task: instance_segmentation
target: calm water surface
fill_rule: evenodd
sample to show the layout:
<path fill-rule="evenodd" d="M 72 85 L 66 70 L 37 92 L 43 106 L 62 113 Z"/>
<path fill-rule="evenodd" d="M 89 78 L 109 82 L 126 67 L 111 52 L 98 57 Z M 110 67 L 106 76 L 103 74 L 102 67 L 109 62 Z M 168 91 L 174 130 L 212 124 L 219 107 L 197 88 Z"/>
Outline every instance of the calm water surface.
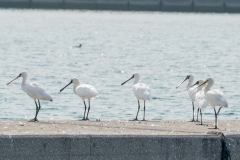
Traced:
<path fill-rule="evenodd" d="M 8 86 L 5 84 L 24 71 L 28 72 L 30 82 L 37 82 L 43 85 L 52 96 L 55 101 L 51 102 L 42 102 L 42 107 L 38 119 L 81 119 L 84 111 L 82 100 L 73 93 L 72 85 L 60 93 L 60 89 L 70 82 L 72 77 L 78 77 L 81 83 L 91 84 L 99 91 L 99 96 L 92 100 L 89 118 L 93 120 L 97 118 L 104 119 L 134 119 L 137 109 L 137 101 L 132 91 L 132 81 L 123 86 L 119 85 L 137 72 L 142 76 L 140 81 L 150 86 L 152 94 L 152 100 L 146 102 L 146 119 L 192 119 L 192 106 L 185 90 L 186 82 L 178 89 L 174 88 L 189 74 L 193 74 L 196 80 L 211 77 L 215 80 L 214 88 L 220 88 L 224 93 L 230 106 L 221 110 L 219 119 L 240 119 L 240 113 L 240 69 L 240 14 L 207 14 L 185 13 L 137 12 L 122 12 L 54 10 L 28 10 L 0 9 L 0 51 L 1 57 L 0 62 L 0 119 L 29 119 L 35 116 L 35 105 L 33 100 L 21 90 L 21 78 Z M 203 118 L 214 119 L 213 110 L 210 106 L 203 110 Z M 139 114 L 139 120 L 143 115 L 142 107 Z M 73 48 L 81 43 L 83 48 Z"/>

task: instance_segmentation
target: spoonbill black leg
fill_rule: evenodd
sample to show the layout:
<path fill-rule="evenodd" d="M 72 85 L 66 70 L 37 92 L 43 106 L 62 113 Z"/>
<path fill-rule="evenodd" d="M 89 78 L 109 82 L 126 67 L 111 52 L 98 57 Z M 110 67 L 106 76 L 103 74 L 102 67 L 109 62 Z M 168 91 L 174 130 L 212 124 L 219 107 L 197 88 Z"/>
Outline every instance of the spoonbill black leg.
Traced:
<path fill-rule="evenodd" d="M 90 101 L 89 99 L 89 104 L 88 111 L 87 115 L 86 120 L 90 120 L 88 118 L 88 116 L 90 109 Z"/>
<path fill-rule="evenodd" d="M 202 125 L 202 113 L 200 108 L 200 110 L 201 122 L 200 124 Z"/>
<path fill-rule="evenodd" d="M 143 121 L 145 121 L 145 100 L 144 103 L 144 114 Z"/>
<path fill-rule="evenodd" d="M 138 99 L 138 110 L 136 116 L 137 117 L 133 120 L 139 120 L 137 119 L 140 107 L 140 103 Z"/>
<path fill-rule="evenodd" d="M 37 114 L 38 115 L 39 112 L 41 108 L 40 101 L 38 99 L 38 109 Z M 36 115 L 36 119 L 37 117 Z"/>
<path fill-rule="evenodd" d="M 36 110 L 35 118 L 31 119 L 30 118 L 30 122 L 33 122 L 38 121 L 37 118 L 38 110 L 38 106 L 36 101 L 35 100 Z"/>
<path fill-rule="evenodd" d="M 86 107 L 85 100 L 82 102 L 84 102 L 85 110 L 84 112 L 84 116 L 82 120 L 87 120 L 85 119 Z"/>
<path fill-rule="evenodd" d="M 196 121 L 194 119 L 194 102 L 192 102 L 193 110 L 193 117 L 192 122 Z"/>
<path fill-rule="evenodd" d="M 222 107 L 220 107 L 217 113 L 215 108 L 214 106 L 215 118 L 215 129 L 217 129 L 217 116 L 219 113 Z"/>
<path fill-rule="evenodd" d="M 197 117 L 196 122 L 200 122 L 198 120 L 199 109 L 198 107 L 197 113 Z"/>

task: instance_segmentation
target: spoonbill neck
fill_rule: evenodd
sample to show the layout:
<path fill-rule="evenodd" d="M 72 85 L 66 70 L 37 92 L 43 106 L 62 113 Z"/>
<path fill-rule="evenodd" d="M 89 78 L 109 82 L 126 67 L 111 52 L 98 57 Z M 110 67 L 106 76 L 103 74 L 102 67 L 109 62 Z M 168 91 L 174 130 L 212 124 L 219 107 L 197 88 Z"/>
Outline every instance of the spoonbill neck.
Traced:
<path fill-rule="evenodd" d="M 207 84 L 204 90 L 204 91 L 206 95 L 207 90 L 208 92 L 212 86 L 213 86 L 214 82 L 212 78 L 209 78 L 206 80 Z"/>
<path fill-rule="evenodd" d="M 22 84 L 20 85 L 25 85 L 27 82 L 27 75 L 25 75 L 21 78 L 24 78 L 22 80 Z"/>
<path fill-rule="evenodd" d="M 138 83 L 140 78 L 139 77 L 135 77 L 134 80 L 133 85 L 134 85 Z"/>
<path fill-rule="evenodd" d="M 187 83 L 187 88 L 191 87 L 194 79 L 193 78 L 189 78 L 188 85 Z"/>
<path fill-rule="evenodd" d="M 73 86 L 73 90 L 76 95 L 76 90 L 75 92 L 76 88 L 80 85 L 80 82 L 78 81 L 74 81 Z"/>
<path fill-rule="evenodd" d="M 208 83 L 207 84 L 207 85 L 204 89 L 205 94 L 207 92 L 208 92 L 213 85 L 214 84 Z"/>

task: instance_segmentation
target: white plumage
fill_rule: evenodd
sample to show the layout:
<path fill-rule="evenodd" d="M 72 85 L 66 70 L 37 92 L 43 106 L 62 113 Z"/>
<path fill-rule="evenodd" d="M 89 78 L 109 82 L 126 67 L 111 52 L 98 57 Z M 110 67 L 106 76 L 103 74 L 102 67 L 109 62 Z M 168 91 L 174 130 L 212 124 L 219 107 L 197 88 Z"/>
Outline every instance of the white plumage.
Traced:
<path fill-rule="evenodd" d="M 150 100 L 151 98 L 150 88 L 145 84 L 143 83 L 138 83 L 134 85 L 133 86 L 133 90 L 134 94 L 137 98 L 138 99 L 146 101 L 144 100 Z"/>
<path fill-rule="evenodd" d="M 134 78 L 133 87 L 133 92 L 136 97 L 138 101 L 138 109 L 136 117 L 134 120 L 137 120 L 138 115 L 140 107 L 140 105 L 139 100 L 143 100 L 144 102 L 144 113 L 143 120 L 145 120 L 145 102 L 146 100 L 150 100 L 151 98 L 151 94 L 150 89 L 146 84 L 142 83 L 138 83 L 140 78 L 139 74 L 137 73 L 135 73 L 131 78 L 121 84 L 122 85 L 123 85 L 130 80 Z"/>
<path fill-rule="evenodd" d="M 34 118 L 29 121 L 38 121 L 37 116 L 39 111 L 41 107 L 39 99 L 40 100 L 49 101 L 53 101 L 52 97 L 51 97 L 41 85 L 37 83 L 29 83 L 25 82 L 27 81 L 28 74 L 25 72 L 23 72 L 19 74 L 20 75 L 8 83 L 7 82 L 7 86 L 9 84 L 18 78 L 21 77 L 23 78 L 21 86 L 22 90 L 28 94 L 35 102 L 36 106 L 36 111 L 35 118 Z M 36 100 L 38 100 L 38 104 L 37 106 Z"/>
<path fill-rule="evenodd" d="M 228 103 L 225 97 L 225 96 L 222 91 L 218 89 L 214 89 L 208 90 L 205 89 L 206 96 L 210 104 L 213 108 L 216 106 L 224 107 L 228 107 Z"/>
<path fill-rule="evenodd" d="M 193 112 L 193 117 L 192 122 L 195 121 L 194 118 L 194 105 L 195 97 L 196 93 L 201 89 L 194 90 L 196 89 L 192 88 L 191 87 L 194 79 L 193 75 L 187 75 L 185 79 L 176 87 L 176 89 L 180 87 L 182 83 L 186 81 L 187 80 L 189 80 L 187 86 L 186 86 L 189 97 L 192 102 Z M 199 119 L 195 120 L 198 121 L 198 120 Z M 197 113 L 198 115 L 198 110 Z"/>
<path fill-rule="evenodd" d="M 222 107 L 228 107 L 228 103 L 223 92 L 218 89 L 209 89 L 213 86 L 214 82 L 212 78 L 207 78 L 209 79 L 206 79 L 204 83 L 198 86 L 199 87 L 207 83 L 207 85 L 204 90 L 204 94 L 206 95 L 206 98 L 210 105 L 214 108 L 215 118 L 215 129 L 217 129 L 217 116 L 219 113 Z M 220 107 L 218 111 L 217 113 L 215 107 L 218 106 Z"/>
<path fill-rule="evenodd" d="M 203 109 L 207 107 L 209 103 L 208 102 L 205 95 L 203 90 L 202 90 L 198 92 L 195 97 L 195 100 L 197 104 L 199 109 Z"/>
<path fill-rule="evenodd" d="M 46 91 L 43 87 L 43 86 L 37 83 L 31 83 L 29 84 L 25 83 L 27 84 L 22 84 L 21 86 L 23 91 L 27 93 L 29 96 L 35 100 L 37 99 L 40 100 L 48 101 L 52 101 L 52 98 Z"/>
<path fill-rule="evenodd" d="M 207 107 L 209 103 L 208 102 L 204 93 L 203 87 L 205 86 L 203 85 L 201 86 L 196 89 L 197 88 L 193 88 L 193 86 L 198 85 L 200 85 L 204 83 L 204 80 L 200 80 L 198 81 L 193 85 L 189 89 L 193 90 L 198 91 L 195 96 L 195 101 L 197 105 L 200 112 L 201 117 L 201 121 L 200 123 L 202 126 L 202 109 Z"/>
<path fill-rule="evenodd" d="M 88 116 L 90 109 L 90 102 L 91 98 L 92 98 L 98 95 L 98 93 L 95 88 L 91 85 L 87 84 L 80 84 L 79 80 L 77 78 L 73 78 L 70 82 L 70 83 L 60 90 L 60 92 L 64 90 L 66 87 L 72 83 L 73 83 L 73 92 L 81 98 L 82 98 L 82 99 L 84 103 L 85 108 L 83 120 L 89 120 L 88 117 Z M 85 118 L 86 108 L 87 108 L 85 103 L 85 99 L 88 99 L 89 105 L 87 115 Z"/>
<path fill-rule="evenodd" d="M 86 84 L 80 84 L 82 85 L 78 85 L 75 90 L 75 94 L 82 98 L 82 100 L 89 99 L 90 99 L 98 95 L 98 93 L 94 87 L 90 85 Z"/>

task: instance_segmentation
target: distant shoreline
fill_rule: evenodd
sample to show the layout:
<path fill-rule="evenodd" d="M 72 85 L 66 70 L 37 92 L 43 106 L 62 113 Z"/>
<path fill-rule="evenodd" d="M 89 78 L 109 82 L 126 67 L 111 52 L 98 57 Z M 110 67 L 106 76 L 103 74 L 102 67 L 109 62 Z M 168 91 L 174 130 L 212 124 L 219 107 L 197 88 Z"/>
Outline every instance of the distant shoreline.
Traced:
<path fill-rule="evenodd" d="M 91 0 L 87 1 L 79 0 L 81 1 L 71 0 L 48 0 L 50 1 L 32 0 L 10 1 L 4 1 L 0 0 L 0 8 L 18 8 L 41 9 L 76 9 L 99 10 L 111 10 L 134 11 L 153 11 L 176 12 L 205 12 L 228 13 L 240 13 L 240 1 L 220 0 L 212 2 L 197 0 L 187 0 L 179 2 L 178 0 L 153 0 L 149 1 L 135 0 L 124 0 L 120 1 L 114 0 Z"/>

